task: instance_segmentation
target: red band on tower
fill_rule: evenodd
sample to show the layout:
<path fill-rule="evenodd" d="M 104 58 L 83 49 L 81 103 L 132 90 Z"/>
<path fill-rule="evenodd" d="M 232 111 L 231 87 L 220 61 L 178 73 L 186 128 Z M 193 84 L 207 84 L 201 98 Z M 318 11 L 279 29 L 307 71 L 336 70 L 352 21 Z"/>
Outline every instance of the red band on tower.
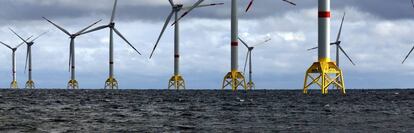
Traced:
<path fill-rule="evenodd" d="M 176 55 L 173 57 L 178 58 L 180 57 L 180 55 Z"/>
<path fill-rule="evenodd" d="M 318 14 L 319 18 L 330 18 L 331 16 L 331 15 L 330 11 L 319 11 Z"/>
<path fill-rule="evenodd" d="M 233 42 L 232 41 L 231 46 L 238 46 L 238 42 Z"/>

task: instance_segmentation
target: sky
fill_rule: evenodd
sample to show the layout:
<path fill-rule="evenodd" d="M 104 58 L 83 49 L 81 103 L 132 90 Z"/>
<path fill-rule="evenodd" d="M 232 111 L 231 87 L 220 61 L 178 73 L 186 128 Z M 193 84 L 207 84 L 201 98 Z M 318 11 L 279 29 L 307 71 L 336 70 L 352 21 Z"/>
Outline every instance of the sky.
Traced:
<path fill-rule="evenodd" d="M 414 57 L 409 58 L 405 64 L 400 64 L 414 44 L 410 36 L 414 34 L 414 10 L 410 0 L 331 0 L 332 6 L 331 36 L 333 41 L 338 31 L 342 14 L 346 12 L 341 45 L 356 63 L 355 67 L 341 54 L 341 67 L 344 73 L 347 88 L 369 89 L 388 88 L 407 88 L 414 87 Z M 272 40 L 266 44 L 256 47 L 253 52 L 253 79 L 259 89 L 299 89 L 303 87 L 303 82 L 306 69 L 317 59 L 317 51 L 306 50 L 317 45 L 317 2 L 313 0 L 292 0 L 298 6 L 292 6 L 279 0 L 256 0 L 250 12 L 244 12 L 249 0 L 239 0 L 239 36 L 252 46 L 270 37 Z M 32 49 L 33 57 L 33 77 L 38 88 L 65 88 L 70 77 L 68 69 L 69 43 L 69 37 L 42 18 L 44 16 L 73 33 L 89 25 L 98 20 L 103 19 L 97 26 L 107 24 L 109 20 L 114 0 L 1 0 L 0 5 L 0 41 L 15 46 L 22 42 L 8 30 L 9 26 L 24 37 L 35 36 L 48 30 L 46 35 L 38 39 Z M 117 29 L 143 54 L 138 56 L 120 37 L 115 36 L 115 75 L 122 89 L 163 89 L 167 88 L 169 78 L 173 75 L 173 27 L 168 26 L 152 60 L 149 56 L 167 16 L 170 12 L 171 8 L 167 0 L 119 0 L 115 20 Z M 187 89 L 215 89 L 220 88 L 224 75 L 230 71 L 230 0 L 205 0 L 204 4 L 222 2 L 224 5 L 194 9 L 190 14 L 180 21 L 181 73 L 185 77 Z M 76 40 L 76 55 L 77 79 L 81 88 L 104 88 L 104 82 L 108 77 L 108 55 L 109 30 L 104 30 L 80 36 Z M 11 50 L 0 45 L 0 88 L 8 88 L 12 79 L 11 68 Z M 17 50 L 17 78 L 21 88 L 27 80 L 27 74 L 24 70 L 26 45 Z M 246 48 L 240 45 L 239 50 L 239 69 L 243 71 Z M 191 6 L 197 0 L 176 0 L 173 2 Z M 332 46 L 331 56 L 334 57 L 335 50 Z"/>

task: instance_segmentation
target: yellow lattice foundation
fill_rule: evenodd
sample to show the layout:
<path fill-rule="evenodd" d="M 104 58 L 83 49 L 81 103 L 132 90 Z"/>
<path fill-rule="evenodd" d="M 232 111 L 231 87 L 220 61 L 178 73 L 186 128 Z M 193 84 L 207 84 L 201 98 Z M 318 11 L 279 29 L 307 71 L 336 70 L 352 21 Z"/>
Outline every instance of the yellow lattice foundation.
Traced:
<path fill-rule="evenodd" d="M 34 81 L 30 80 L 29 79 L 26 83 L 25 88 L 28 89 L 35 89 L 35 85 Z"/>
<path fill-rule="evenodd" d="M 222 89 L 224 89 L 228 86 L 232 86 L 231 87 L 233 91 L 237 91 L 238 87 L 240 87 L 240 86 L 244 88 L 244 90 L 248 90 L 247 86 L 246 81 L 243 74 L 240 72 L 236 70 L 232 70 L 234 71 L 228 73 L 224 78 L 223 80 L 223 84 Z"/>
<path fill-rule="evenodd" d="M 70 89 L 79 89 L 79 86 L 77 81 L 75 80 L 70 80 L 68 83 L 67 88 Z"/>
<path fill-rule="evenodd" d="M 185 84 L 184 78 L 180 75 L 175 75 L 171 77 L 169 81 L 168 89 L 171 89 L 172 87 L 177 90 L 184 89 L 186 89 Z"/>
<path fill-rule="evenodd" d="M 116 79 L 112 77 L 110 77 L 106 80 L 105 85 L 105 89 L 118 89 L 118 83 Z"/>
<path fill-rule="evenodd" d="M 304 83 L 304 87 L 303 92 L 304 94 L 308 94 L 308 89 L 313 85 L 315 85 L 319 87 L 324 95 L 328 94 L 328 88 L 331 86 L 335 87 L 339 90 L 340 90 L 342 94 L 346 94 L 342 71 L 337 66 L 334 62 L 326 61 L 322 61 L 320 62 L 316 62 L 307 70 Z"/>
<path fill-rule="evenodd" d="M 18 89 L 18 85 L 17 81 L 12 81 L 10 85 L 10 88 L 13 89 Z"/>

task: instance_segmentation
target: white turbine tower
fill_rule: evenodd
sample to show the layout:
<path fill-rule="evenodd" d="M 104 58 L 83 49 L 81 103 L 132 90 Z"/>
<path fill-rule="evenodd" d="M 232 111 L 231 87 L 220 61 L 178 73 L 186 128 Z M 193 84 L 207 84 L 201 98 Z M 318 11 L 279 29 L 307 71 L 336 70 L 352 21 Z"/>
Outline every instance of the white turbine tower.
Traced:
<path fill-rule="evenodd" d="M 16 54 L 15 54 L 17 50 L 20 46 L 24 44 L 24 42 L 21 43 L 15 47 L 12 47 L 9 45 L 0 41 L 1 45 L 2 44 L 11 50 L 12 50 L 12 74 L 13 78 L 11 83 L 10 86 L 11 89 L 17 89 L 18 87 L 17 79 L 16 70 Z M 32 37 L 29 38 L 25 40 L 28 40 Z"/>
<path fill-rule="evenodd" d="M 69 36 L 70 40 L 69 60 L 69 70 L 71 73 L 71 78 L 68 83 L 67 88 L 70 89 L 79 89 L 79 85 L 77 79 L 76 81 L 75 68 L 75 40 L 77 36 L 83 35 L 82 33 L 93 26 L 100 22 L 102 20 L 99 20 L 90 25 L 83 29 L 73 34 L 69 32 L 65 29 L 48 19 L 44 17 L 43 17 L 44 19 Z"/>
<path fill-rule="evenodd" d="M 246 74 L 247 62 L 249 65 L 249 80 L 247 84 L 247 88 L 250 90 L 254 88 L 255 88 L 255 84 L 252 79 L 252 52 L 254 49 L 256 47 L 262 44 L 264 44 L 270 41 L 272 39 L 270 38 L 269 38 L 262 42 L 252 46 L 250 46 L 243 40 L 239 37 L 238 39 L 245 45 L 248 50 L 246 56 L 244 67 L 244 69 L 243 73 Z"/>
<path fill-rule="evenodd" d="M 86 34 L 92 32 L 100 30 L 107 28 L 109 28 L 110 41 L 109 42 L 109 78 L 106 80 L 105 85 L 105 89 L 117 89 L 118 87 L 118 82 L 115 78 L 114 73 L 114 61 L 113 34 L 114 32 L 121 38 L 132 48 L 140 55 L 142 54 L 124 37 L 117 29 L 116 29 L 114 20 L 115 18 L 115 14 L 118 0 L 115 0 L 111 17 L 109 24 L 101 26 L 98 27 L 82 33 L 82 34 Z"/>
<path fill-rule="evenodd" d="M 181 76 L 179 66 L 180 57 L 179 46 L 180 33 L 179 26 L 179 20 L 184 17 L 195 8 L 211 6 L 220 5 L 225 4 L 223 3 L 216 3 L 203 5 L 199 5 L 204 1 L 200 0 L 190 7 L 185 7 L 184 8 L 182 4 L 174 4 L 173 0 L 169 0 L 172 10 L 168 17 L 167 18 L 159 36 L 155 45 L 152 52 L 151 53 L 150 57 L 151 59 L 157 47 L 159 42 L 162 37 L 165 30 L 173 15 L 175 15 L 175 22 L 173 23 L 175 31 L 174 34 L 174 75 L 170 78 L 168 88 L 169 90 L 172 86 L 173 87 L 178 90 L 181 89 L 185 89 L 185 82 L 183 77 Z M 182 11 L 183 10 L 188 10 L 182 14 L 180 19 L 178 15 L 180 11 Z"/>
<path fill-rule="evenodd" d="M 23 41 L 27 46 L 26 58 L 25 67 L 25 73 L 27 69 L 28 71 L 28 80 L 25 85 L 25 88 L 28 89 L 35 89 L 35 83 L 33 79 L 32 78 L 32 54 L 31 49 L 34 44 L 35 44 L 34 41 L 36 40 L 47 33 L 48 32 L 45 32 L 41 34 L 37 37 L 30 41 L 26 40 L 25 40 L 18 34 L 14 31 L 15 30 L 10 29 L 13 33 Z"/>
<path fill-rule="evenodd" d="M 342 70 L 338 67 L 336 63 L 331 61 L 330 54 L 330 32 L 331 30 L 330 25 L 331 11 L 330 4 L 330 0 L 318 0 L 318 61 L 313 63 L 311 67 L 306 71 L 304 83 L 303 93 L 308 95 L 308 89 L 313 85 L 319 87 L 324 95 L 328 94 L 328 90 L 329 86 L 337 87 L 339 91 L 340 90 L 342 94 L 346 94 L 344 80 Z"/>

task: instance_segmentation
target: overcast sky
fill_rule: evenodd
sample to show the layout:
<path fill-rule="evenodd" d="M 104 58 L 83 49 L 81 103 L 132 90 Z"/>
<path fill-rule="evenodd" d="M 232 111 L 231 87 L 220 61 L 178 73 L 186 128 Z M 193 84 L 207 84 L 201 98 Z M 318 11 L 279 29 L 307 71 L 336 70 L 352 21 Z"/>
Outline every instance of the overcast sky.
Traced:
<path fill-rule="evenodd" d="M 341 56 L 341 67 L 344 72 L 347 88 L 408 88 L 414 86 L 414 55 L 402 66 L 401 61 L 414 45 L 412 38 L 414 23 L 414 12 L 410 0 L 332 0 L 332 41 L 336 36 L 343 12 L 347 13 L 342 36 L 342 46 L 356 63 L 353 67 L 347 59 Z M 295 7 L 278 0 L 256 0 L 250 12 L 244 13 L 249 0 L 239 0 L 239 35 L 252 45 L 270 37 L 272 41 L 253 50 L 253 66 L 254 80 L 258 88 L 295 89 L 302 88 L 305 71 L 317 58 L 317 51 L 309 52 L 305 50 L 317 45 L 317 0 L 291 0 L 299 4 Z M 49 30 L 48 34 L 37 40 L 32 50 L 34 79 L 38 88 L 65 88 L 70 76 L 68 71 L 69 37 L 49 23 L 42 19 L 43 15 L 71 32 L 76 32 L 97 20 L 103 19 L 97 26 L 108 23 L 113 5 L 113 0 L 0 0 L 0 41 L 16 46 L 21 41 L 8 30 L 9 26 L 26 38 Z M 119 0 L 116 15 L 116 26 L 125 36 L 143 55 L 138 55 L 119 38 L 115 36 L 115 75 L 120 84 L 120 88 L 148 88 L 152 89 L 166 88 L 170 77 L 173 73 L 173 27 L 168 27 L 152 60 L 148 59 L 150 53 L 165 20 L 171 9 L 167 0 Z M 181 72 L 187 83 L 187 88 L 220 88 L 223 77 L 230 69 L 230 0 L 205 0 L 205 4 L 210 3 L 223 2 L 225 5 L 196 9 L 181 21 Z M 109 30 L 103 30 L 78 37 L 76 41 L 76 54 L 77 78 L 81 88 L 103 88 L 104 82 L 108 77 L 108 54 Z M 9 87 L 12 78 L 11 71 L 11 50 L 0 46 L 0 88 Z M 17 71 L 19 86 L 24 87 L 27 77 L 24 71 L 26 45 L 17 51 Z M 239 68 L 242 69 L 247 48 L 240 47 L 239 60 Z M 197 0 L 177 0 L 175 2 L 190 6 Z M 335 51 L 332 46 L 332 58 Z"/>

